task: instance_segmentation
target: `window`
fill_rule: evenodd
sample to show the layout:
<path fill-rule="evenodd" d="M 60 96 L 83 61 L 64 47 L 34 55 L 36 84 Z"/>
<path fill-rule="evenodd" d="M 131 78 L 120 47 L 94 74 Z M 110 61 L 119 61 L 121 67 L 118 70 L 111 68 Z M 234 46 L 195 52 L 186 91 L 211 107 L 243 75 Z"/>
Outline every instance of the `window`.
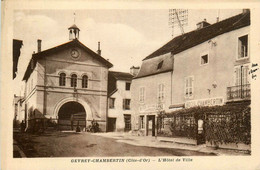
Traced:
<path fill-rule="evenodd" d="M 157 66 L 157 70 L 162 68 L 163 62 L 162 60 Z"/>
<path fill-rule="evenodd" d="M 209 62 L 208 59 L 208 54 L 201 56 L 201 65 L 204 65 L 208 63 Z"/>
<path fill-rule="evenodd" d="M 242 85 L 245 85 L 250 84 L 249 79 L 249 66 L 247 65 L 241 65 L 243 66 L 239 66 L 235 67 L 235 86 L 240 86 L 242 82 Z"/>
<path fill-rule="evenodd" d="M 248 35 L 244 35 L 246 36 L 242 36 L 238 38 L 238 59 L 242 59 L 248 57 Z"/>
<path fill-rule="evenodd" d="M 193 95 L 193 80 L 194 82 L 193 77 L 189 76 L 191 77 L 186 77 L 185 80 L 185 97 L 192 97 Z"/>
<path fill-rule="evenodd" d="M 71 87 L 77 87 L 77 76 L 78 75 L 75 74 L 71 75 Z"/>
<path fill-rule="evenodd" d="M 115 107 L 114 104 L 115 106 L 115 98 L 109 98 L 109 108 L 111 109 Z"/>
<path fill-rule="evenodd" d="M 144 129 L 144 116 L 140 116 L 140 129 Z"/>
<path fill-rule="evenodd" d="M 82 88 L 88 88 L 88 76 L 84 75 L 82 78 Z"/>
<path fill-rule="evenodd" d="M 65 73 L 61 73 L 59 77 L 59 86 L 65 86 L 66 84 L 66 74 Z"/>
<path fill-rule="evenodd" d="M 164 84 L 159 84 L 158 89 L 158 101 L 160 101 L 164 100 Z"/>
<path fill-rule="evenodd" d="M 127 82 L 126 82 L 125 86 L 125 90 L 129 91 L 130 89 L 131 83 Z"/>
<path fill-rule="evenodd" d="M 141 87 L 139 93 L 139 100 L 140 102 L 144 102 L 144 101 L 145 95 L 144 97 L 145 93 L 145 88 L 143 87 Z"/>
<path fill-rule="evenodd" d="M 130 99 L 123 99 L 123 109 L 126 110 L 130 110 Z"/>

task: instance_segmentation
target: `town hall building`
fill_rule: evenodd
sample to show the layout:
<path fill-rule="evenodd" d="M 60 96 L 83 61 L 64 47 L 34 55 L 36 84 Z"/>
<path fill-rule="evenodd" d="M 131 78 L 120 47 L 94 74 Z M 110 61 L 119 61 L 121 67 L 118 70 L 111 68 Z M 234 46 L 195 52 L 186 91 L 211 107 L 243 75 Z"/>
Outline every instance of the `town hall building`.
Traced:
<path fill-rule="evenodd" d="M 25 118 L 27 121 L 27 129 L 29 129 L 36 125 L 34 120 L 48 119 L 57 124 L 59 130 L 66 130 L 75 129 L 76 126 L 80 126 L 81 130 L 86 130 L 86 127 L 90 125 L 93 120 L 97 121 L 102 132 L 107 130 L 107 107 L 108 100 L 107 96 L 108 82 L 108 69 L 113 66 L 109 61 L 101 57 L 101 51 L 99 46 L 97 53 L 87 47 L 79 41 L 79 34 L 80 30 L 75 24 L 68 28 L 70 41 L 52 48 L 42 51 L 41 50 L 41 40 L 38 40 L 38 52 L 33 54 L 25 73 L 23 79 L 26 83 L 25 94 Z M 73 121 L 73 117 L 79 117 L 78 121 Z"/>

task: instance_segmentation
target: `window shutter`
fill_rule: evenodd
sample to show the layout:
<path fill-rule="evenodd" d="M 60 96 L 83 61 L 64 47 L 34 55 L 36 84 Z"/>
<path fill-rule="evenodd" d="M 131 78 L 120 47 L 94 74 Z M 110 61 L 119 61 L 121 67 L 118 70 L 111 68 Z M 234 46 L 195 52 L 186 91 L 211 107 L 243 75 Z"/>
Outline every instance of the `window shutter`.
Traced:
<path fill-rule="evenodd" d="M 125 99 L 123 99 L 123 108 L 125 111 Z"/>
<path fill-rule="evenodd" d="M 238 59 L 240 59 L 242 57 L 241 54 L 242 43 L 240 39 L 238 41 Z"/>
<path fill-rule="evenodd" d="M 249 77 L 248 79 L 249 75 L 249 72 L 248 74 L 249 70 L 249 66 L 247 65 L 243 67 L 243 75 L 244 79 L 243 80 L 243 84 L 249 84 Z"/>
<path fill-rule="evenodd" d="M 193 96 L 194 92 L 194 77 L 191 77 L 191 93 Z"/>
<path fill-rule="evenodd" d="M 145 88 L 144 87 L 142 88 L 143 90 L 142 102 L 144 102 L 145 98 Z"/>
<path fill-rule="evenodd" d="M 139 101 L 141 101 L 141 89 L 143 88 L 140 88 L 139 91 Z"/>
<path fill-rule="evenodd" d="M 240 78 L 240 69 L 241 68 L 237 67 L 235 69 L 235 84 L 236 86 L 240 85 L 239 76 Z"/>

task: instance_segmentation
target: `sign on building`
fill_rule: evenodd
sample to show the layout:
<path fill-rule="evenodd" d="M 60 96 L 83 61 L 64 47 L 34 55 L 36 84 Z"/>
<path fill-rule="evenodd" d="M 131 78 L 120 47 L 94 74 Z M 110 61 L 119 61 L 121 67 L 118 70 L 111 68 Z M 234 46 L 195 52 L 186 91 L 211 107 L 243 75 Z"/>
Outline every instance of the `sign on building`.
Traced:
<path fill-rule="evenodd" d="M 185 102 L 185 108 L 188 108 L 200 106 L 211 106 L 224 105 L 224 98 L 222 97 L 218 97 L 214 98 L 203 99 L 197 100 L 193 100 Z"/>

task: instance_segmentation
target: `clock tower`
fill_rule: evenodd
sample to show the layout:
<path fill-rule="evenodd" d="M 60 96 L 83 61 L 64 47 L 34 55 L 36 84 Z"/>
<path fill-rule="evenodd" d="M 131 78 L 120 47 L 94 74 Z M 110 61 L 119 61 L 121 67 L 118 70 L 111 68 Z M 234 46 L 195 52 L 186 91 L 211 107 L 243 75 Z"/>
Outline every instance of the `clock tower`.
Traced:
<path fill-rule="evenodd" d="M 69 32 L 69 40 L 79 39 L 79 33 L 80 29 L 74 24 L 72 26 L 68 28 Z"/>

